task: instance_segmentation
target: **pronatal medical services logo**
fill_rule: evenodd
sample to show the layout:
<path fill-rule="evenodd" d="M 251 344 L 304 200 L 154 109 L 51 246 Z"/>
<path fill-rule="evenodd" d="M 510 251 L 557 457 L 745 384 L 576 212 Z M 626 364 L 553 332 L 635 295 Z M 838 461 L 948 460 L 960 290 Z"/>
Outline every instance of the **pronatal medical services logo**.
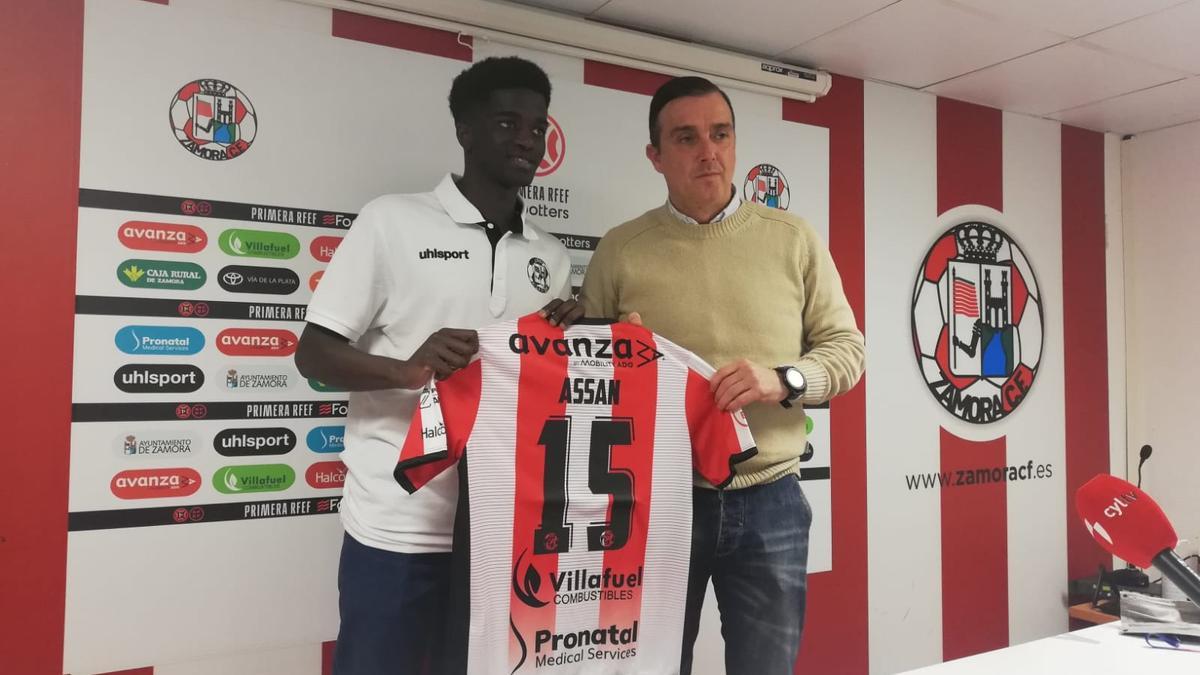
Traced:
<path fill-rule="evenodd" d="M 748 172 L 744 183 L 743 198 L 747 201 L 785 210 L 789 207 L 790 200 L 790 190 L 786 179 L 783 174 L 776 166 L 769 164 L 759 164 Z"/>
<path fill-rule="evenodd" d="M 984 217 L 978 215 L 985 207 L 971 206 L 971 216 L 964 218 L 964 209 L 955 209 L 954 224 L 934 242 L 919 271 L 912 299 L 912 339 L 918 363 L 931 392 L 944 408 L 964 421 L 983 425 L 1010 415 L 1027 395 L 1037 374 L 1043 344 L 1043 308 L 1036 277 L 1024 252 L 1000 226 L 1001 215 L 987 208 Z"/>
<path fill-rule="evenodd" d="M 536 177 L 545 177 L 555 172 L 562 164 L 565 158 L 566 148 L 565 135 L 560 125 L 552 116 L 548 116 L 549 126 L 546 131 L 546 147 L 545 154 L 535 173 Z"/>
<path fill-rule="evenodd" d="M 247 96 L 231 84 L 217 79 L 202 79 L 187 83 L 175 94 L 170 107 L 170 117 L 172 128 L 179 143 L 195 156 L 208 160 L 223 161 L 239 156 L 250 148 L 257 132 L 257 120 L 254 108 Z"/>

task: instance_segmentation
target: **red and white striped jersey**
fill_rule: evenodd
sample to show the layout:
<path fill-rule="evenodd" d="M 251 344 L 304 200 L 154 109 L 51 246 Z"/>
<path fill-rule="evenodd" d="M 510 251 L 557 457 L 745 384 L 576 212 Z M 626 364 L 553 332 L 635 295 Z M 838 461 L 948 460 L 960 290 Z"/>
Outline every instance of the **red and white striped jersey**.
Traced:
<path fill-rule="evenodd" d="M 565 331 L 534 315 L 480 329 L 478 360 L 423 393 L 394 475 L 411 492 L 457 462 L 462 483 L 454 546 L 457 568 L 455 614 L 463 615 L 453 651 L 466 650 L 459 668 L 474 674 L 567 673 L 635 673 L 652 675 L 678 673 L 690 553 L 693 469 L 717 487 L 730 482 L 734 465 L 757 452 L 743 415 L 720 412 L 708 385 L 713 369 L 695 355 L 639 326 L 585 320 Z"/>

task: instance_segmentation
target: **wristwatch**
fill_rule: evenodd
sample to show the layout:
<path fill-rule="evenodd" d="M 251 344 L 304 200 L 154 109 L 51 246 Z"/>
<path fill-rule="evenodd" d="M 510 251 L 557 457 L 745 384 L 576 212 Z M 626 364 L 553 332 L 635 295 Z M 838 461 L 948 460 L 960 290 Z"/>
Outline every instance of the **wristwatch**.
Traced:
<path fill-rule="evenodd" d="M 782 384 L 787 392 L 787 396 L 779 403 L 785 408 L 792 408 L 792 402 L 802 397 L 806 390 L 807 384 L 805 377 L 798 369 L 793 366 L 780 366 L 775 368 Z"/>

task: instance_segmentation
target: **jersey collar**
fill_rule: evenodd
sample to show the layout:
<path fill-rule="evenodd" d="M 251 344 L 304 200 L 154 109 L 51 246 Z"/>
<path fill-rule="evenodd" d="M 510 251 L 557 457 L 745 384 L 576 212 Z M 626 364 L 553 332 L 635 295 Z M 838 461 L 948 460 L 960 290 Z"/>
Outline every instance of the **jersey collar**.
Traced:
<path fill-rule="evenodd" d="M 462 194 L 455 181 L 456 176 L 448 172 L 434 190 L 436 197 L 446 212 L 456 223 L 480 226 L 484 225 L 486 221 L 477 208 Z M 518 206 L 520 210 L 521 226 L 521 235 L 528 240 L 534 240 L 538 239 L 536 232 L 527 221 L 524 201 L 518 198 Z"/>

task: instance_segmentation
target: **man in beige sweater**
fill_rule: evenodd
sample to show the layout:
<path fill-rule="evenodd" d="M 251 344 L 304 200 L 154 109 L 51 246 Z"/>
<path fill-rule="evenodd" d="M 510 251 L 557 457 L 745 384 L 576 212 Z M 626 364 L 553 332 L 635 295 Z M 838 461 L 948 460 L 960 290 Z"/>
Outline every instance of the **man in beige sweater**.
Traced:
<path fill-rule="evenodd" d="M 828 249 L 808 223 L 791 213 L 740 200 L 732 182 L 735 158 L 734 112 L 727 96 L 707 79 L 689 77 L 670 80 L 657 91 L 650 104 L 650 141 L 645 154 L 667 183 L 668 202 L 608 232 L 591 259 L 580 297 L 588 317 L 639 318 L 646 327 L 694 352 L 718 369 L 710 382 L 718 404 L 725 410 L 744 409 L 760 452 L 737 468 L 738 475 L 727 489 L 718 491 L 697 477 L 694 493 L 692 552 L 681 673 L 690 673 L 701 608 L 710 577 L 718 600 L 726 646 L 725 662 L 728 675 L 783 675 L 792 673 L 799 647 L 805 608 L 808 532 L 812 514 L 798 482 L 799 458 L 806 445 L 805 404 L 819 404 L 854 387 L 863 372 L 864 344 Z"/>

